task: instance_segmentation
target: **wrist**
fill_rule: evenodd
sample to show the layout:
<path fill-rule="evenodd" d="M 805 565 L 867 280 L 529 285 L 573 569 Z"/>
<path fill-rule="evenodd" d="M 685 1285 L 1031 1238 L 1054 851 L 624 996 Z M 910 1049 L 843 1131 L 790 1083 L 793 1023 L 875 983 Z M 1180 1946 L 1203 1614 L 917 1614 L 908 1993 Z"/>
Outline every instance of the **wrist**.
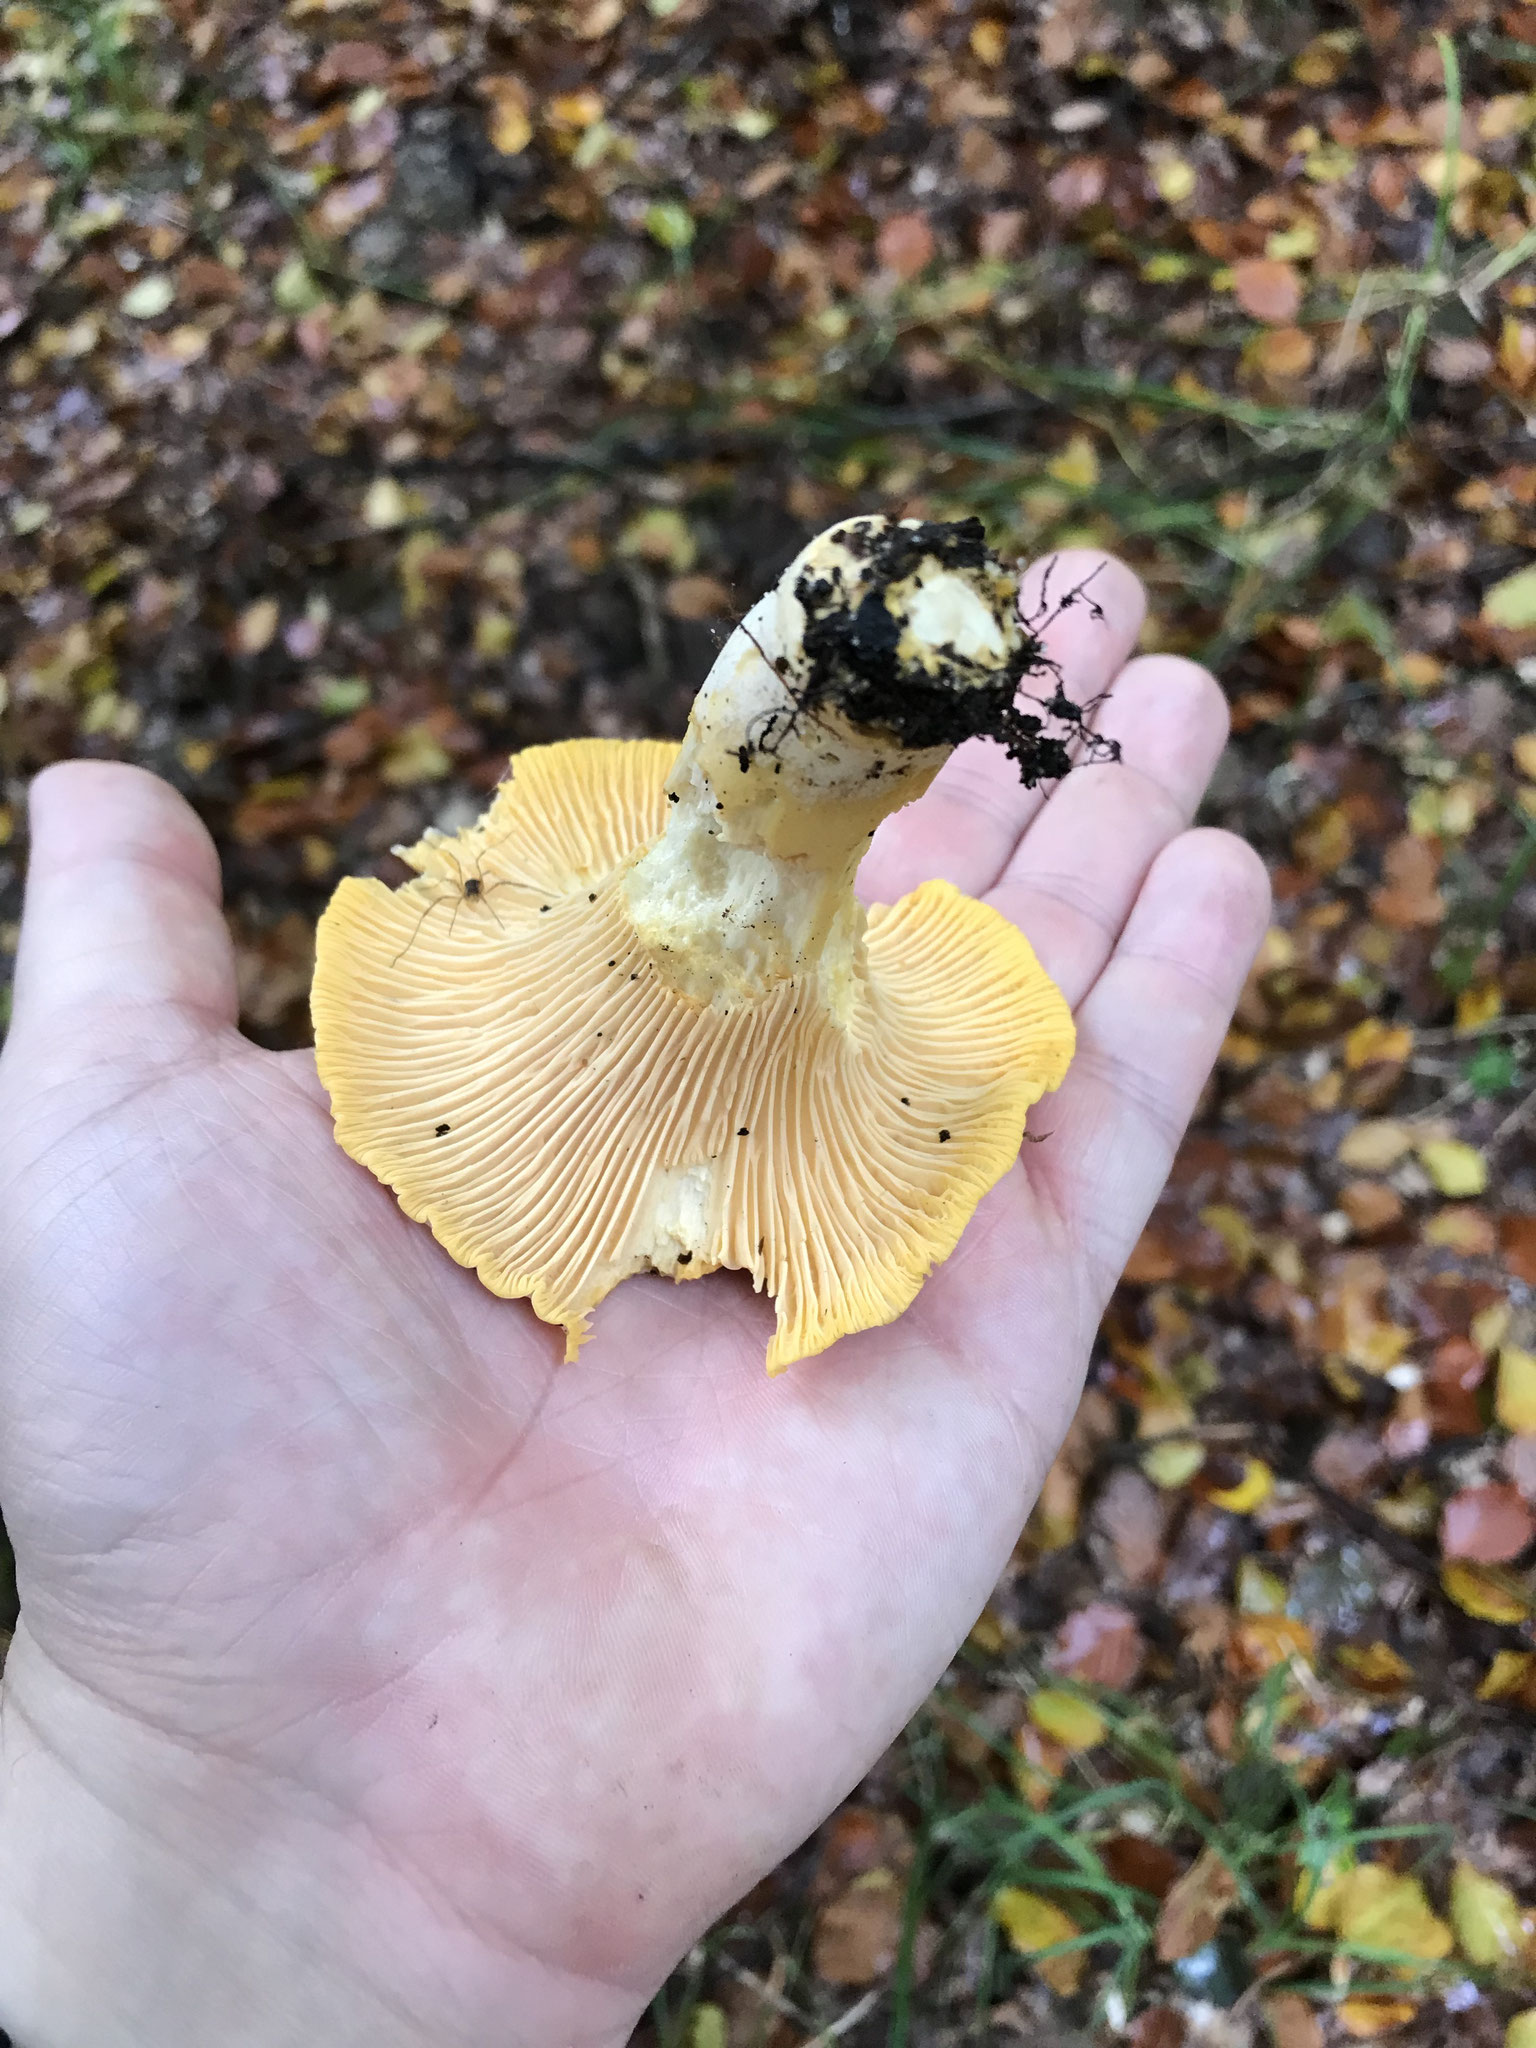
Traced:
<path fill-rule="evenodd" d="M 197 1756 L 85 1694 L 49 1667 L 20 1633 L 0 1689 L 0 2023 L 21 2048 L 314 2048 L 621 2048 L 642 2001 L 613 1987 L 581 1984 L 526 1959 L 487 1954 L 467 1929 L 410 1923 L 427 1910 L 379 1861 L 365 1833 L 351 1839 L 335 1820 L 242 1775 L 227 1759 Z"/>

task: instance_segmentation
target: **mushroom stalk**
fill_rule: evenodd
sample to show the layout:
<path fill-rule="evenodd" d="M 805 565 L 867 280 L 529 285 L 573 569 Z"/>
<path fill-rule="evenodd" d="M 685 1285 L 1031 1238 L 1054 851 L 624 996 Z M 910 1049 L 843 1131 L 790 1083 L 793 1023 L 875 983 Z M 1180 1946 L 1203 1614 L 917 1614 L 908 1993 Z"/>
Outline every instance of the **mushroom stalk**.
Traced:
<path fill-rule="evenodd" d="M 986 550 L 979 521 L 944 524 L 867 518 L 837 525 L 811 542 L 731 635 L 695 700 L 681 752 L 666 787 L 670 815 L 658 840 L 638 859 L 622 885 L 627 912 L 657 974 L 668 986 L 719 1011 L 759 1001 L 787 979 L 814 976 L 833 1017 L 845 1015 L 864 964 L 864 913 L 853 892 L 857 867 L 880 819 L 922 794 L 956 743 L 983 731 L 1002 736 L 1035 645 L 1019 625 L 1014 577 Z"/>

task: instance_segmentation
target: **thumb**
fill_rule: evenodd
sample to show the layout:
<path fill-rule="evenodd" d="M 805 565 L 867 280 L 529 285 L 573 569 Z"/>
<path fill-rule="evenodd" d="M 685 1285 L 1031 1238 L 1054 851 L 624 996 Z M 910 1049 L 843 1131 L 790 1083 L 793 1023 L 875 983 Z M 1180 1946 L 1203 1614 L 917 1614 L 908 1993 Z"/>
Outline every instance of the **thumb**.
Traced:
<path fill-rule="evenodd" d="M 165 782 L 136 766 L 75 760 L 38 774 L 30 790 L 30 857 L 16 974 L 14 1020 L 17 1030 L 54 1029 L 65 1022 L 96 1015 L 120 1027 L 132 1012 L 179 1013 L 202 1030 L 234 1025 L 238 1006 L 232 946 L 221 913 L 221 887 L 217 854 L 205 828 L 187 803 Z"/>

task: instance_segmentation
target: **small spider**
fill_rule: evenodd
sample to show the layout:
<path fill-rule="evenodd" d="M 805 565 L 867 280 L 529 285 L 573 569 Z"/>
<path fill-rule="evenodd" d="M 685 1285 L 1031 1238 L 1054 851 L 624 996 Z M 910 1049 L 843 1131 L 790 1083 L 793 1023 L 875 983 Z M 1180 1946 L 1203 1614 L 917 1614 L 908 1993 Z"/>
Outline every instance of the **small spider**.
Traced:
<path fill-rule="evenodd" d="M 451 939 L 459 911 L 466 902 L 483 904 L 501 930 L 505 932 L 505 925 L 488 899 L 495 889 L 507 886 L 519 886 L 508 877 L 486 882 L 481 871 L 486 855 L 503 842 L 498 841 L 482 850 L 474 869 L 466 874 L 455 855 L 444 846 L 440 849 L 443 857 L 453 869 L 455 886 L 446 893 L 435 897 L 424 906 L 405 945 L 390 964 L 397 966 L 414 943 L 427 919 L 435 909 L 450 901 L 454 906 L 448 930 Z"/>

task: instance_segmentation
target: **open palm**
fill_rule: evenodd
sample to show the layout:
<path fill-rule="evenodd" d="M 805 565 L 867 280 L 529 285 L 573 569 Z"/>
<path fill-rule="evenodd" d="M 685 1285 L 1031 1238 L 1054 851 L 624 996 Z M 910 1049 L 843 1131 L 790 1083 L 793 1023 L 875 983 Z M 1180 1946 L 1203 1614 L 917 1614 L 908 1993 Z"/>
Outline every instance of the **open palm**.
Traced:
<path fill-rule="evenodd" d="M 75 763 L 40 778 L 15 1022 L 0 1073 L 0 1491 L 18 1556 L 23 1612 L 0 1703 L 0 2020 L 24 2043 L 610 2048 L 689 1940 L 844 1795 L 924 1696 L 986 1598 L 1072 1411 L 1094 1327 L 1206 1076 L 1266 913 L 1262 870 L 1240 841 L 1186 827 L 1225 735 L 1221 695 L 1203 671 L 1168 657 L 1130 661 L 1142 600 L 1129 572 L 1107 565 L 1093 586 L 1107 617 L 1068 612 L 1052 630 L 1075 697 L 1117 681 L 1099 722 L 1124 742 L 1125 766 L 1083 770 L 1045 803 L 986 745 L 961 750 L 927 797 L 881 829 L 863 878 L 879 900 L 941 873 L 1017 918 L 1079 1012 L 1080 1051 L 1066 1085 L 1031 1118 L 1049 1142 L 1028 1148 L 907 1314 L 769 1382 L 762 1361 L 773 1312 L 737 1278 L 627 1281 L 603 1307 L 578 1365 L 560 1365 L 561 1334 L 486 1292 L 337 1147 L 309 1055 L 265 1053 L 240 1038 L 213 850 L 187 806 L 139 770 Z"/>

